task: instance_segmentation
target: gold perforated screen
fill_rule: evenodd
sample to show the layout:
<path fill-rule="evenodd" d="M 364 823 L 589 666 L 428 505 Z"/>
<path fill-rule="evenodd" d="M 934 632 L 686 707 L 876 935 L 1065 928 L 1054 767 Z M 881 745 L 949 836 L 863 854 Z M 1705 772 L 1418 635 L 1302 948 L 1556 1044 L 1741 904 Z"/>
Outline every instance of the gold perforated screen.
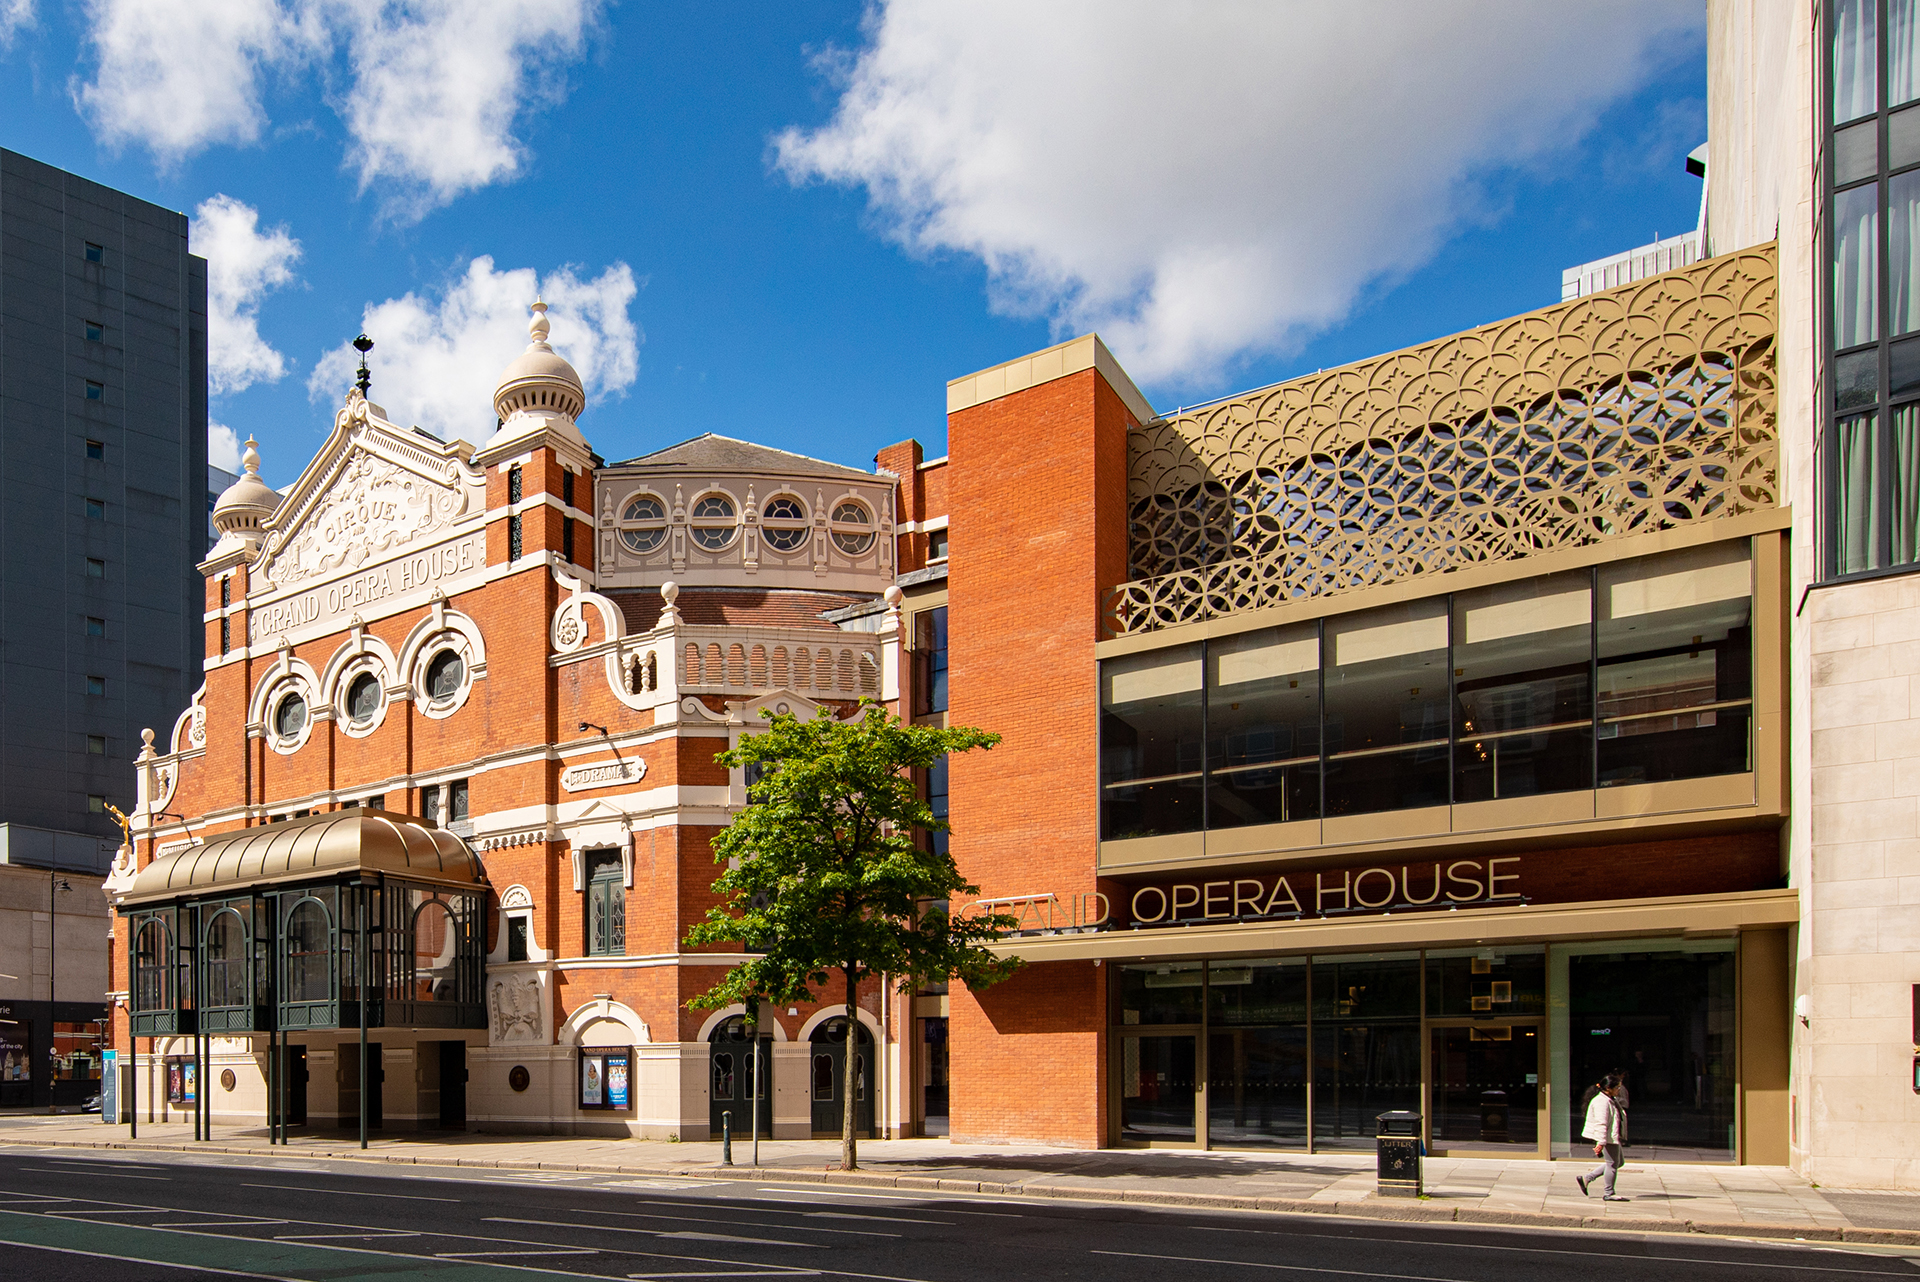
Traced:
<path fill-rule="evenodd" d="M 1779 501 L 1773 342 L 1777 326 L 1776 252 L 1770 245 L 1702 261 L 1693 266 L 1357 364 L 1269 387 L 1145 425 L 1129 434 L 1130 576 L 1108 599 L 1108 628 L 1123 635 L 1772 507 Z"/>

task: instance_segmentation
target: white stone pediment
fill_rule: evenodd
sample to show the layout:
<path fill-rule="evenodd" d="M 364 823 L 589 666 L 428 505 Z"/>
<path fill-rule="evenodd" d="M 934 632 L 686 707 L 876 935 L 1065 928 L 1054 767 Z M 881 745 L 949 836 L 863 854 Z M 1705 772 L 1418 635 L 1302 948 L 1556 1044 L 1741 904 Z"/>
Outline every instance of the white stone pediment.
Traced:
<path fill-rule="evenodd" d="M 485 472 L 470 465 L 471 446 L 460 441 L 446 445 L 388 422 L 356 390 L 336 417 L 334 431 L 270 520 L 257 571 L 274 592 L 349 574 L 448 538 L 469 518 L 484 517 Z"/>

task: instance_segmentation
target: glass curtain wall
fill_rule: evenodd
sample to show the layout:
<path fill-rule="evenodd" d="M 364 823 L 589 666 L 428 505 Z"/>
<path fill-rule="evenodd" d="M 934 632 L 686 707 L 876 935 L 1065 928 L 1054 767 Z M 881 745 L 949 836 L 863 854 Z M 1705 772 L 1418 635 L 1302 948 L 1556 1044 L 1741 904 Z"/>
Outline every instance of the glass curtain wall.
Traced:
<path fill-rule="evenodd" d="M 1415 602 L 1106 660 L 1102 663 L 1101 814 L 1103 840 L 1159 836 L 1750 772 L 1753 576 L 1750 543 L 1741 539 Z"/>
<path fill-rule="evenodd" d="M 1829 239 L 1828 318 L 1832 394 L 1821 456 L 1825 472 L 1824 573 L 1830 577 L 1879 572 L 1920 562 L 1920 0 L 1837 0 L 1827 7 L 1831 51 L 1825 175 Z"/>
<path fill-rule="evenodd" d="M 1546 990 L 1543 946 L 1125 964 L 1117 966 L 1111 1045 L 1119 1097 L 1119 1138 L 1122 1143 L 1206 1144 L 1210 1147 L 1371 1151 L 1380 1113 L 1392 1110 L 1433 1112 L 1435 1141 L 1535 1152 Z M 1436 1050 L 1430 1107 L 1423 1075 L 1422 1031 L 1431 1031 Z"/>

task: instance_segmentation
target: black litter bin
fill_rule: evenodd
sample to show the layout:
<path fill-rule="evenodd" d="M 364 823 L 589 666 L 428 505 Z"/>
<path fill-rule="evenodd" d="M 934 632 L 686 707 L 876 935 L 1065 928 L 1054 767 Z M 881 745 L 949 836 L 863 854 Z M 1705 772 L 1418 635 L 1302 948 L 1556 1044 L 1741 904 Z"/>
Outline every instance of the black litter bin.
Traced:
<path fill-rule="evenodd" d="M 1422 1197 L 1421 1114 L 1411 1111 L 1390 1111 L 1377 1116 L 1377 1193 L 1381 1196 Z"/>

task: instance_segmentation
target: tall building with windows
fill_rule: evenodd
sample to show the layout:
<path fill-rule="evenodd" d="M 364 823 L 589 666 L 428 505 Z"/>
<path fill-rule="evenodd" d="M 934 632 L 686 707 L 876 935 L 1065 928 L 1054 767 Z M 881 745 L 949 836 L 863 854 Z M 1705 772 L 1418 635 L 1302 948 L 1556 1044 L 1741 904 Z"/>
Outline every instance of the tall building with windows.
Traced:
<path fill-rule="evenodd" d="M 139 729 L 169 717 L 196 683 L 201 650 L 196 560 L 203 554 L 207 416 L 205 262 L 189 254 L 187 217 L 9 151 L 0 151 L 0 462 L 7 500 L 0 507 L 0 878 L 4 900 L 0 974 L 0 1002 L 10 1023 L 0 1030 L 0 1105 L 75 1104 L 93 1088 L 69 1072 L 97 1039 L 105 963 L 94 894 L 120 836 L 106 806 L 132 807 L 127 765 L 140 747 Z"/>

